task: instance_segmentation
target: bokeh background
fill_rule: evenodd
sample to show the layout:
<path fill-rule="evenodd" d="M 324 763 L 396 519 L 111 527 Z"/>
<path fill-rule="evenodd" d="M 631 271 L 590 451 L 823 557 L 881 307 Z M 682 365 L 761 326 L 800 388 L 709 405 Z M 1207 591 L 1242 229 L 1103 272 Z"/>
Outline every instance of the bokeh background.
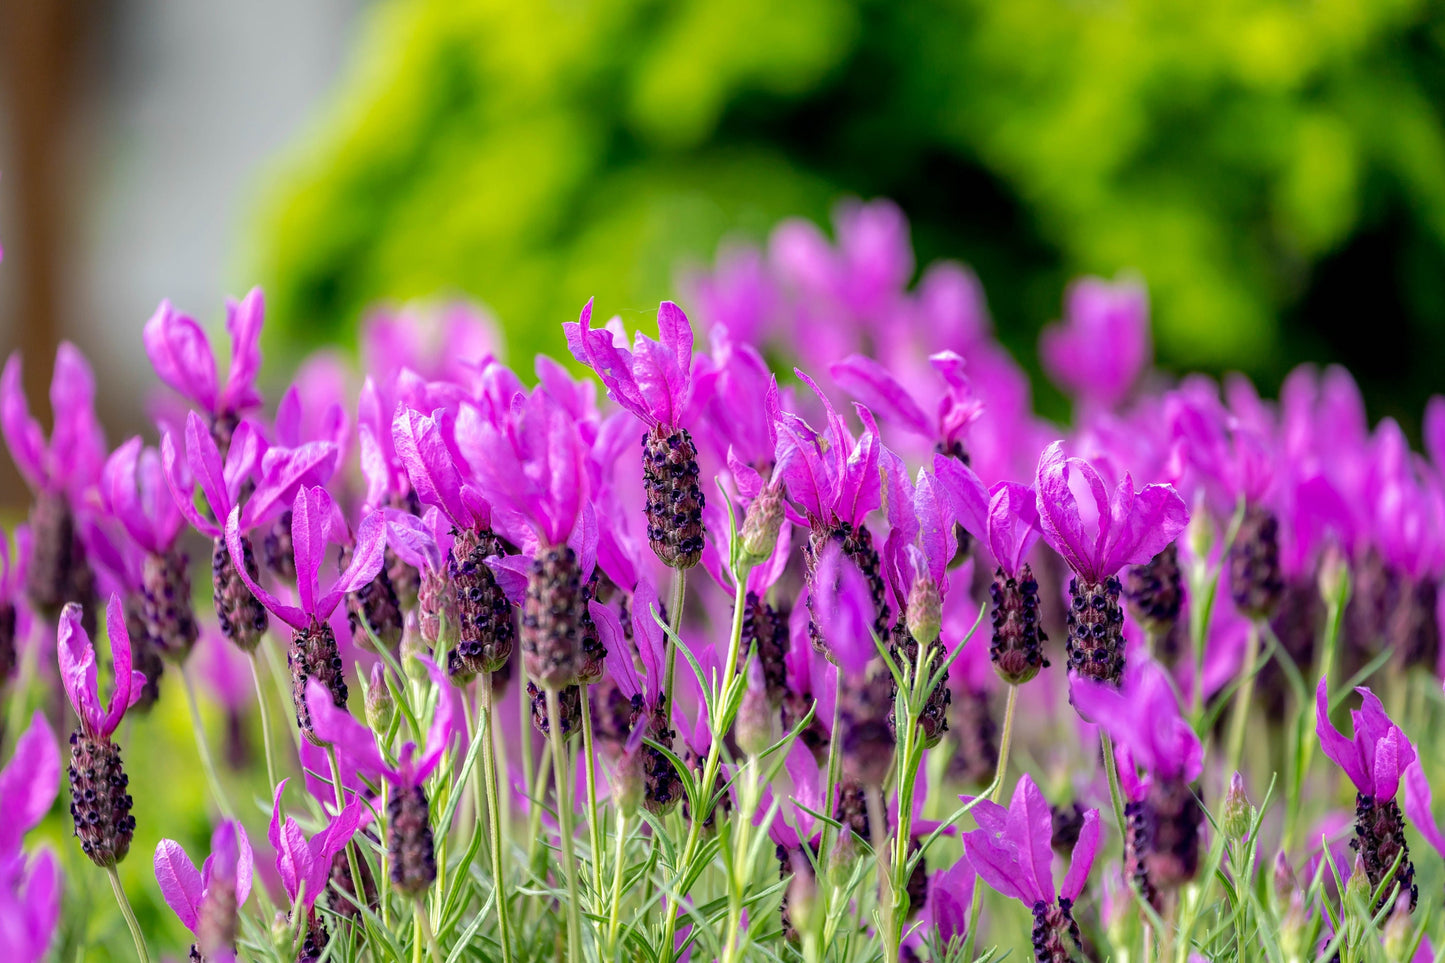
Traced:
<path fill-rule="evenodd" d="M 557 327 L 594 294 L 604 314 L 648 309 L 730 237 L 762 242 L 778 219 L 799 214 L 822 223 L 843 196 L 893 197 L 910 217 L 920 268 L 935 257 L 960 258 L 977 271 L 1002 338 L 1031 367 L 1038 328 L 1058 316 L 1063 287 L 1072 275 L 1137 270 L 1150 286 L 1158 356 L 1168 369 L 1244 370 L 1270 391 L 1296 362 L 1346 360 L 1362 383 L 1373 416 L 1394 415 L 1413 432 L 1445 356 L 1445 4 L 1428 0 L 1090 0 L 677 0 L 307 0 L 192 1 L 0 0 L 0 342 L 25 349 L 32 397 L 42 397 L 55 340 L 70 337 L 96 360 L 113 439 L 142 426 L 147 373 L 138 331 L 162 296 L 213 325 L 221 321 L 223 296 L 262 282 L 268 292 L 271 375 L 281 377 L 314 345 L 350 339 L 371 303 L 463 292 L 488 305 L 505 327 L 513 358 L 562 347 Z M 1067 411 L 1040 380 L 1040 404 L 1054 416 Z M 23 497 L 6 463 L 5 501 Z"/>

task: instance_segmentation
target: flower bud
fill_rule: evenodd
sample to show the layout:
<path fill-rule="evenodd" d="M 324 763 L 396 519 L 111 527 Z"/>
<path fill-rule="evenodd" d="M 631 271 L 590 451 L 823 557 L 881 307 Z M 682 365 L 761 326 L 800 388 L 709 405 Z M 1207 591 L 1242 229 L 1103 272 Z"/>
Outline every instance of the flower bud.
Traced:
<path fill-rule="evenodd" d="M 428 678 L 426 667 L 422 663 L 417 656 L 430 654 L 430 649 L 423 640 L 411 634 L 406 634 L 403 638 L 401 648 L 401 663 L 403 670 L 409 679 L 416 682 L 425 682 Z"/>
<path fill-rule="evenodd" d="M 1288 907 L 1281 919 L 1280 928 L 1280 943 L 1286 959 L 1295 959 L 1314 958 L 1313 948 L 1306 945 L 1308 934 L 1309 915 L 1304 902 L 1303 893 L 1297 888 L 1291 893 Z"/>
<path fill-rule="evenodd" d="M 1320 562 L 1317 583 L 1320 595 L 1326 604 L 1335 604 L 1343 606 L 1347 600 L 1351 585 L 1349 564 L 1339 547 L 1332 544 L 1324 552 Z"/>
<path fill-rule="evenodd" d="M 749 507 L 741 531 L 741 561 L 745 566 L 750 567 L 760 564 L 771 556 L 775 548 L 784 517 L 782 506 L 781 484 L 776 482 L 765 487 Z"/>
<path fill-rule="evenodd" d="M 1225 833 L 1228 838 L 1237 842 L 1243 839 L 1248 832 L 1252 821 L 1253 811 L 1245 792 L 1242 776 L 1237 770 L 1233 775 L 1224 801 L 1222 825 Z"/>
<path fill-rule="evenodd" d="M 941 631 L 942 601 L 938 586 L 926 572 L 920 572 L 913 581 L 906 605 L 906 623 L 910 634 L 921 645 L 926 646 L 937 640 Z"/>
<path fill-rule="evenodd" d="M 1273 869 L 1273 879 L 1276 893 L 1281 900 L 1297 888 L 1297 883 L 1292 866 L 1284 851 L 1280 850 L 1276 854 Z"/>
<path fill-rule="evenodd" d="M 611 788 L 613 799 L 622 815 L 629 818 L 636 813 L 643 800 L 645 789 L 644 767 L 640 744 L 623 752 L 620 758 Z"/>
<path fill-rule="evenodd" d="M 762 680 L 762 672 L 758 663 L 755 659 L 750 665 L 748 682 L 736 719 L 734 732 L 739 747 L 751 757 L 760 756 L 773 742 L 773 721 L 774 713 Z"/>
<path fill-rule="evenodd" d="M 782 907 L 785 935 L 790 930 L 797 935 L 806 932 L 811 928 L 812 918 L 816 905 L 817 883 L 813 867 L 806 854 L 800 850 L 791 854 L 789 862 L 784 864 L 785 872 L 790 870 L 793 877 L 787 888 L 787 894 Z"/>
<path fill-rule="evenodd" d="M 1356 898 L 1363 905 L 1369 905 L 1372 886 L 1368 874 L 1364 857 L 1357 853 L 1346 886 L 1346 899 Z"/>
<path fill-rule="evenodd" d="M 365 700 L 365 712 L 368 725 L 377 734 L 384 734 L 389 728 L 396 712 L 396 705 L 385 678 L 382 663 L 378 662 L 373 665 Z"/>
<path fill-rule="evenodd" d="M 1404 960 L 1409 958 L 1408 948 L 1411 941 L 1412 929 L 1410 898 L 1408 894 L 1402 894 L 1397 900 L 1383 927 L 1383 940 L 1386 956 L 1389 960 Z"/>
<path fill-rule="evenodd" d="M 1208 559 L 1213 547 L 1215 534 L 1211 515 L 1205 503 L 1202 491 L 1192 511 L 1185 535 L 1192 557 L 1197 560 Z"/>

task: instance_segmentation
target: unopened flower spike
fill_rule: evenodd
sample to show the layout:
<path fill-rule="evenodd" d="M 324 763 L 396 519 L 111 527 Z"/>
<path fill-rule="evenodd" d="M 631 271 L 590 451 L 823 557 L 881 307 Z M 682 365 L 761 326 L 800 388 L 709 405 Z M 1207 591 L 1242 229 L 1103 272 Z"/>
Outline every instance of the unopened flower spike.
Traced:
<path fill-rule="evenodd" d="M 1118 685 L 1124 669 L 1123 613 L 1118 601 L 1122 587 L 1116 573 L 1126 565 L 1141 564 L 1153 558 L 1184 529 L 1189 517 L 1183 501 L 1170 485 L 1152 484 L 1136 492 L 1126 471 L 1111 495 L 1097 470 L 1084 460 L 1063 455 L 1063 442 L 1055 441 L 1039 457 L 1036 481 L 1038 511 L 1044 539 L 1072 568 L 1066 651 L 1070 671 L 1086 678 Z M 1090 498 L 1092 506 L 1081 505 L 1081 495 Z"/>
<path fill-rule="evenodd" d="M 292 508 L 294 556 L 299 607 L 282 602 L 242 568 L 237 571 L 247 588 L 269 611 L 295 630 L 287 655 L 292 679 L 292 693 L 298 727 L 310 738 L 314 737 L 311 717 L 305 697 L 307 681 L 314 678 L 326 686 L 337 706 L 346 705 L 347 691 L 342 660 L 329 618 L 345 596 L 372 582 L 384 561 L 385 523 L 380 511 L 366 516 L 358 527 L 349 565 L 323 593 L 320 580 L 321 570 L 329 545 L 346 537 L 346 526 L 330 496 L 323 487 L 301 487 L 296 493 Z M 241 506 L 232 509 L 226 524 L 226 542 L 233 557 L 244 557 L 240 528 Z"/>
<path fill-rule="evenodd" d="M 191 959 L 205 961 L 234 960 L 239 926 L 238 912 L 248 899 L 252 884 L 254 858 L 245 830 L 238 822 L 226 820 L 217 827 L 211 837 L 211 851 L 199 871 L 178 842 L 163 838 L 157 845 L 153 861 L 156 879 L 166 903 L 195 938 Z"/>
<path fill-rule="evenodd" d="M 976 800 L 973 814 L 980 828 L 964 834 L 965 851 L 978 876 L 999 893 L 1020 901 L 1033 912 L 1033 949 L 1037 963 L 1069 963 L 1082 959 L 1080 930 L 1071 910 L 1082 891 L 1099 848 L 1098 809 L 1088 810 L 1062 884 L 1056 888 L 1053 877 L 1051 839 L 1051 809 L 1029 774 L 1021 777 L 1007 809 L 986 800 Z"/>
<path fill-rule="evenodd" d="M 103 706 L 98 686 L 96 650 L 81 624 L 81 612 L 78 604 L 68 603 L 60 617 L 57 645 L 61 679 L 70 702 L 80 720 L 71 736 L 69 776 L 72 800 L 71 813 L 82 850 L 99 868 L 113 867 L 127 856 L 136 825 L 119 747 L 110 740 L 128 708 L 139 698 L 146 679 L 141 673 L 132 671 L 130 642 L 120 598 L 112 594 L 107 606 L 107 628 L 114 671 L 114 689 L 109 703 Z"/>
<path fill-rule="evenodd" d="M 621 330 L 591 328 L 592 303 L 590 299 L 577 322 L 563 325 L 572 356 L 598 373 L 613 400 L 649 426 L 642 440 L 644 483 L 649 540 L 659 559 L 673 568 L 688 569 L 699 562 L 703 546 L 703 509 L 705 496 L 700 485 L 696 446 L 687 426 L 701 400 L 693 370 L 693 330 L 686 316 L 675 303 L 662 301 L 657 314 L 660 341 L 637 334 L 631 351 L 615 342 L 621 339 Z"/>
<path fill-rule="evenodd" d="M 1129 667 L 1121 688 L 1077 676 L 1073 681 L 1071 697 L 1080 715 L 1102 727 L 1117 743 L 1122 782 L 1127 784 L 1125 866 L 1145 897 L 1162 912 L 1165 897 L 1196 877 L 1199 867 L 1203 810 L 1192 786 L 1203 770 L 1201 742 L 1188 722 L 1182 717 L 1175 692 L 1164 670 L 1154 661 L 1142 661 Z M 1142 766 L 1147 777 L 1138 780 L 1134 767 Z"/>
<path fill-rule="evenodd" d="M 208 336 L 194 319 L 176 311 L 168 300 L 162 302 L 143 328 L 144 347 L 158 378 L 206 414 L 207 427 L 221 453 L 226 453 L 242 416 L 264 402 L 255 385 L 262 363 L 259 341 L 264 321 L 264 297 L 260 288 L 252 288 L 239 303 L 228 298 L 226 327 L 231 341 L 231 363 L 225 383 L 219 383 L 216 361 Z"/>
<path fill-rule="evenodd" d="M 308 839 L 294 819 L 281 816 L 281 802 L 287 780 L 283 779 L 275 788 L 272 816 L 268 831 L 268 839 L 276 854 L 276 867 L 283 889 L 291 904 L 293 912 L 302 913 L 305 936 L 298 960 L 311 961 L 319 960 L 326 950 L 330 936 L 323 920 L 315 911 L 315 903 L 325 890 L 334 857 L 343 851 L 363 822 L 365 814 L 364 802 L 355 798 L 322 829 Z"/>
<path fill-rule="evenodd" d="M 1325 755 L 1337 764 L 1357 789 L 1355 835 L 1350 845 L 1363 861 L 1372 889 L 1379 887 L 1399 860 L 1392 879 L 1408 897 L 1412 911 L 1417 899 L 1414 871 L 1404 833 L 1404 819 L 1396 799 L 1401 777 L 1418 757 L 1412 743 L 1386 713 L 1380 700 L 1368 688 L 1356 688 L 1363 701 L 1361 708 L 1350 712 L 1355 735 L 1347 740 L 1330 722 L 1327 679 L 1321 679 L 1316 691 L 1316 731 Z"/>
<path fill-rule="evenodd" d="M 158 450 L 144 447 L 138 435 L 121 446 L 107 459 L 102 473 L 101 496 L 106 509 L 144 554 L 139 597 L 141 622 L 150 645 L 176 663 L 183 663 L 198 638 L 198 628 L 192 608 L 188 555 L 176 545 L 185 521 L 169 489 Z"/>
<path fill-rule="evenodd" d="M 33 545 L 26 575 L 26 593 L 36 611 L 53 620 L 68 601 L 90 606 L 95 598 L 95 579 L 80 532 L 78 514 L 82 512 L 85 493 L 98 481 L 107 450 L 104 435 L 94 409 L 95 384 L 91 367 L 77 348 L 68 342 L 62 342 L 57 350 L 50 392 L 53 428 L 48 441 L 29 409 L 21 378 L 21 360 L 18 352 L 10 356 L 0 377 L 0 426 L 15 464 L 34 496 L 29 518 Z"/>

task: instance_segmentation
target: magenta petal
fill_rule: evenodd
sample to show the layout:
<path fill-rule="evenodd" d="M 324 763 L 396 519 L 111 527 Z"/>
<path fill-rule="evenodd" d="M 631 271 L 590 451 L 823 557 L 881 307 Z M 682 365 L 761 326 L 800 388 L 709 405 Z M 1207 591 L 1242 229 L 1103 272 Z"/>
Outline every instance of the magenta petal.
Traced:
<path fill-rule="evenodd" d="M 317 600 L 319 593 L 319 574 L 329 539 L 334 503 L 322 487 L 302 487 L 296 493 L 292 508 L 291 530 L 298 597 L 302 611 L 325 617 L 318 609 Z"/>
<path fill-rule="evenodd" d="M 1326 679 L 1322 678 L 1317 688 L 1316 698 L 1317 732 L 1324 753 L 1337 764 L 1361 793 L 1373 793 L 1373 785 L 1356 744 L 1342 735 L 1329 720 L 1329 702 Z"/>
<path fill-rule="evenodd" d="M 931 441 L 937 433 L 936 428 L 919 405 L 888 369 L 875 360 L 854 354 L 830 366 L 829 372 L 836 384 L 854 398 L 880 415 L 884 420 Z"/>
<path fill-rule="evenodd" d="M 192 412 L 187 416 L 186 435 L 187 458 L 192 475 L 217 518 L 222 518 L 229 514 L 233 503 L 228 495 L 222 460 L 216 444 L 204 422 L 198 414 Z"/>
<path fill-rule="evenodd" d="M 656 425 L 657 421 L 633 376 L 633 360 L 626 350 L 615 347 L 610 330 L 590 328 L 593 301 L 589 300 L 582 311 L 578 322 L 563 324 L 570 350 L 578 361 L 591 367 L 601 379 L 614 401 L 650 425 Z"/>
<path fill-rule="evenodd" d="M 269 610 L 295 629 L 305 629 L 310 621 L 309 616 L 302 610 L 281 602 L 252 578 L 244 564 L 235 564 L 235 569 L 254 596 Z M 233 560 L 245 558 L 240 538 L 240 527 L 239 520 L 241 509 L 237 506 L 231 510 L 225 530 L 227 546 Z"/>
<path fill-rule="evenodd" d="M 41 711 L 36 710 L 29 726 L 16 742 L 12 757 L 0 773 L 0 800 L 5 816 L 0 821 L 0 864 L 19 851 L 22 836 L 41 821 L 51 807 L 58 793 L 61 767 L 60 757 L 53 731 Z"/>
<path fill-rule="evenodd" d="M 321 618 L 327 618 L 343 596 L 356 591 L 375 580 L 385 561 L 386 538 L 387 526 L 384 512 L 378 511 L 365 516 L 358 529 L 350 563 L 331 590 L 318 601 L 317 611 Z"/>
<path fill-rule="evenodd" d="M 1445 857 L 1445 834 L 1442 834 L 1434 814 L 1431 788 L 1420 764 L 1417 761 L 1404 770 L 1405 790 L 1404 807 L 1410 822 L 1421 834 L 1441 855 Z"/>
<path fill-rule="evenodd" d="M 1084 815 L 1084 821 L 1078 839 L 1075 844 L 1068 869 L 1060 890 L 1060 897 L 1076 902 L 1082 892 L 1098 851 L 1100 834 L 1099 813 L 1098 809 L 1090 809 Z"/>
<path fill-rule="evenodd" d="M 386 508 L 382 510 L 386 525 L 386 543 L 398 557 L 408 564 L 422 572 L 439 572 L 442 564 L 442 553 L 432 533 L 421 518 L 399 509 Z"/>
<path fill-rule="evenodd" d="M 132 653 L 125 615 L 119 595 L 112 593 L 107 605 L 107 624 L 111 650 L 115 689 L 104 722 L 103 732 L 107 735 L 114 731 L 126 711 L 133 702 L 134 676 L 132 672 Z"/>
<path fill-rule="evenodd" d="M 1130 507 L 1125 517 L 1116 517 L 1110 531 L 1108 553 L 1101 565 L 1105 573 L 1112 574 L 1125 565 L 1144 564 L 1166 548 L 1184 530 L 1189 518 L 1188 510 L 1183 501 L 1170 485 L 1152 484 L 1134 496 L 1130 490 Z M 1133 485 L 1127 472 L 1120 484 L 1119 496 Z"/>
<path fill-rule="evenodd" d="M 309 842 L 313 861 L 308 879 L 306 903 L 311 904 L 324 891 L 333 858 L 344 849 L 361 826 L 364 809 L 360 799 L 353 799 L 329 824 Z"/>
<path fill-rule="evenodd" d="M 1052 828 L 1052 810 L 1031 777 L 1026 774 L 1021 777 L 1010 802 L 1006 837 L 1017 847 L 1020 866 L 1026 877 L 1047 902 L 1053 902 L 1056 895 L 1052 875 L 1052 849 L 1050 843 Z"/>
<path fill-rule="evenodd" d="M 1091 563 L 1094 547 L 1085 536 L 1077 502 L 1068 482 L 1069 460 L 1063 455 L 1063 441 L 1055 441 L 1040 455 L 1036 477 L 1037 501 L 1042 531 L 1050 546 L 1063 557 L 1073 571 L 1082 575 L 1090 575 L 1094 572 Z"/>
<path fill-rule="evenodd" d="M 1020 882 L 1021 874 L 1013 853 L 1006 848 L 986 830 L 980 829 L 963 834 L 966 855 L 979 877 L 1000 894 L 1020 901 L 1030 907 L 1043 897 L 1027 888 L 1026 884 Z"/>
<path fill-rule="evenodd" d="M 1008 575 L 1016 576 L 1024 558 L 1042 534 L 1038 512 L 1036 492 L 1029 486 L 1014 482 L 1000 482 L 990 491 L 988 533 L 988 542 L 995 559 Z"/>
<path fill-rule="evenodd" d="M 92 370 L 84 355 L 71 343 L 62 341 L 57 350 L 50 392 L 54 420 L 50 450 L 57 482 L 62 479 L 73 498 L 78 498 L 83 490 L 94 482 L 105 456 L 105 438 L 94 411 L 95 382 Z"/>
<path fill-rule="evenodd" d="M 979 539 L 985 538 L 988 532 L 989 508 L 989 495 L 981 481 L 971 468 L 956 459 L 938 453 L 933 460 L 934 473 L 957 521 L 970 534 Z"/>
<path fill-rule="evenodd" d="M 146 352 L 158 377 L 167 385 L 209 412 L 215 412 L 217 399 L 216 373 L 214 357 L 206 334 L 193 319 L 175 311 L 167 299 L 162 302 L 143 328 L 142 339 Z"/>
<path fill-rule="evenodd" d="M 196 509 L 191 495 L 194 483 L 185 463 L 181 462 L 172 435 L 168 431 L 161 437 L 161 458 L 163 474 L 175 504 L 186 521 L 201 533 L 213 538 L 223 536 L 223 529 L 205 517 Z"/>
<path fill-rule="evenodd" d="M 256 489 L 243 508 L 242 525 L 248 531 L 279 515 L 293 500 L 301 487 L 324 485 L 333 473 L 338 459 L 338 449 L 330 442 L 309 442 L 293 449 L 270 448 L 263 457 L 261 477 Z"/>
<path fill-rule="evenodd" d="M 438 426 L 438 413 L 428 416 L 399 404 L 392 423 L 393 441 L 396 452 L 419 499 L 425 504 L 438 506 L 457 527 L 469 527 L 473 516 L 461 499 L 461 479 L 451 453 Z"/>
<path fill-rule="evenodd" d="M 607 651 L 605 662 L 608 674 L 624 696 L 642 695 L 642 683 L 638 676 L 619 617 L 611 608 L 595 600 L 588 603 L 589 611 L 597 628 L 599 640 Z"/>
<path fill-rule="evenodd" d="M 660 343 L 671 352 L 677 369 L 682 372 L 685 377 L 690 368 L 694 346 L 694 333 L 690 322 L 680 307 L 672 301 L 662 301 L 659 306 L 657 317 Z M 682 386 L 674 386 L 674 390 L 680 395 Z"/>
<path fill-rule="evenodd" d="M 18 351 L 10 355 L 0 376 L 0 425 L 15 464 L 33 490 L 44 488 L 48 480 L 47 453 L 45 437 L 38 423 L 31 417 L 22 381 L 21 359 Z"/>
<path fill-rule="evenodd" d="M 306 691 L 306 704 L 311 714 L 315 735 L 319 741 L 333 746 L 350 764 L 369 777 L 375 777 L 386 769 L 372 733 L 345 708 L 336 706 L 328 689 L 315 679 L 310 679 Z"/>
<path fill-rule="evenodd" d="M 156 878 L 164 900 L 184 925 L 194 934 L 197 930 L 202 900 L 202 878 L 190 858 L 178 843 L 169 839 L 162 839 L 157 845 L 154 856 L 154 869 Z"/>
<path fill-rule="evenodd" d="M 228 378 L 223 393 L 224 408 L 231 411 L 239 411 L 260 405 L 262 401 L 254 386 L 262 364 L 260 338 L 264 322 L 264 296 L 260 287 L 253 287 L 239 304 L 228 301 L 226 326 L 231 337 L 232 357 Z"/>
<path fill-rule="evenodd" d="M 100 733 L 106 717 L 99 704 L 96 659 L 92 643 L 81 624 L 82 610 L 78 604 L 71 603 L 66 605 L 61 614 L 57 634 L 57 650 L 61 679 L 72 706 L 86 731 L 92 734 Z"/>

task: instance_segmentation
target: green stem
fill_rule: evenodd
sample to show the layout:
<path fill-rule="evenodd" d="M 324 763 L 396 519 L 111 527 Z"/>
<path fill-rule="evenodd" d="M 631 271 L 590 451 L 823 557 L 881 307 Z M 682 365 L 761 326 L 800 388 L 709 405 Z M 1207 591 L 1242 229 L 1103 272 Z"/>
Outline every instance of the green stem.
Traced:
<path fill-rule="evenodd" d="M 557 689 L 550 686 L 545 690 L 548 710 L 549 734 L 552 747 L 552 763 L 559 829 L 562 849 L 563 867 L 568 893 L 567 919 L 568 959 L 580 963 L 583 959 L 581 942 L 579 897 L 573 836 L 573 814 L 570 790 L 570 773 L 561 730 L 561 717 Z"/>
<path fill-rule="evenodd" d="M 1247 641 L 1240 685 L 1235 695 L 1229 735 L 1227 764 L 1222 777 L 1228 780 L 1231 774 L 1238 769 L 1242 755 L 1246 728 L 1253 695 L 1258 657 L 1260 629 L 1257 621 L 1251 620 Z"/>
<path fill-rule="evenodd" d="M 1007 700 L 1004 726 L 1000 743 L 999 759 L 990 796 L 991 801 L 997 803 L 1001 796 L 1007 769 L 1017 705 L 1019 686 L 1010 684 Z M 971 961 L 974 957 L 978 922 L 982 898 L 982 888 L 976 885 L 971 906 L 963 959 Z"/>
<path fill-rule="evenodd" d="M 686 584 L 686 569 L 679 568 L 675 571 L 668 615 L 671 632 L 666 641 L 666 655 L 663 693 L 665 705 L 671 707 L 674 688 L 676 657 L 676 641 L 681 623 Z"/>
<path fill-rule="evenodd" d="M 512 953 L 508 901 L 503 880 L 502 840 L 494 738 L 494 709 L 491 673 L 484 671 L 481 676 L 483 726 L 478 737 L 485 740 L 482 745 L 483 779 L 485 786 L 494 891 L 499 925 L 499 933 L 504 963 L 511 963 Z"/>
<path fill-rule="evenodd" d="M 616 829 L 616 847 L 611 890 L 607 945 L 609 959 L 616 957 L 618 934 L 620 926 L 620 910 L 622 895 L 622 885 L 624 873 L 625 845 L 628 830 L 626 813 L 619 811 Z"/>
<path fill-rule="evenodd" d="M 269 711 L 261 682 L 259 661 L 254 651 L 251 651 L 250 658 L 263 736 L 263 741 L 269 786 L 273 791 L 278 782 L 275 761 Z"/>
<path fill-rule="evenodd" d="M 888 835 L 885 828 L 886 820 L 880 787 L 870 786 L 866 790 L 866 801 L 878 878 L 878 903 L 882 917 L 880 921 L 885 948 L 885 960 L 899 960 L 898 935 L 895 931 L 895 920 L 897 916 L 890 869 L 892 858 L 884 859 L 888 843 Z M 899 848 L 895 840 L 894 849 Z"/>
<path fill-rule="evenodd" d="M 415 899 L 415 916 L 421 937 L 425 941 L 432 963 L 443 963 L 443 958 L 427 913 L 423 896 L 419 895 Z"/>
<path fill-rule="evenodd" d="M 235 813 L 222 790 L 206 738 L 194 686 L 186 665 L 181 665 L 180 670 L 187 699 L 197 749 L 212 795 L 223 814 L 230 820 L 236 820 Z"/>
<path fill-rule="evenodd" d="M 353 899 L 359 907 L 365 902 L 364 878 L 361 873 L 356 842 L 350 841 L 346 847 L 348 866 L 352 880 Z M 327 746 L 326 751 L 330 765 L 338 814 L 345 809 L 345 794 L 337 751 L 334 746 Z"/>
<path fill-rule="evenodd" d="M 150 959 L 144 937 L 138 922 L 120 881 L 116 868 L 112 866 L 106 869 L 114 894 L 131 933 L 139 960 L 143 963 L 149 963 Z"/>
<path fill-rule="evenodd" d="M 1112 739 L 1107 733 L 1100 730 L 1101 746 L 1109 789 L 1111 802 L 1121 840 L 1126 839 L 1126 818 Z"/>
<path fill-rule="evenodd" d="M 600 902 L 603 892 L 601 854 L 600 823 L 598 812 L 593 731 L 590 708 L 589 685 L 579 685 L 587 802 L 587 811 L 594 898 L 600 912 Z"/>
<path fill-rule="evenodd" d="M 836 681 L 825 777 L 825 792 L 823 797 L 825 810 L 831 815 L 840 767 L 841 737 L 841 716 L 843 681 L 843 675 L 841 671 L 836 674 Z M 831 824 L 825 823 L 822 832 L 822 842 L 817 856 L 820 877 L 826 878 L 831 853 L 834 830 Z M 820 881 L 820 892 L 825 889 Z"/>

